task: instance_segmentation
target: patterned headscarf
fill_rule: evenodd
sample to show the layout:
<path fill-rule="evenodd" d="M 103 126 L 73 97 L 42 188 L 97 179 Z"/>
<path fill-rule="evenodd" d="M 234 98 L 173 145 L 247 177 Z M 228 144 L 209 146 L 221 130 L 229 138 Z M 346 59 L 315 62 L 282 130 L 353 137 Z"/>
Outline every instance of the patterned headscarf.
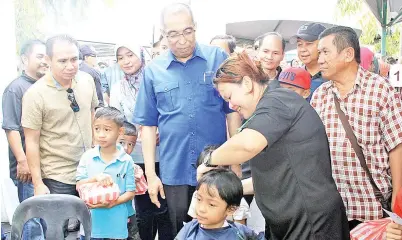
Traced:
<path fill-rule="evenodd" d="M 361 55 L 361 61 L 360 65 L 366 70 L 372 70 L 370 67 L 373 61 L 374 55 L 374 54 L 369 48 L 365 47 L 361 47 L 360 51 Z"/>
<path fill-rule="evenodd" d="M 120 82 L 121 94 L 123 95 L 124 103 L 131 113 L 131 116 L 134 112 L 134 109 L 139 89 L 140 84 L 143 79 L 143 74 L 145 65 L 145 61 L 144 52 L 142 47 L 138 45 L 128 44 L 119 44 L 121 45 L 116 45 L 115 50 L 116 58 L 117 60 L 117 52 L 119 48 L 124 47 L 128 49 L 134 53 L 141 61 L 141 67 L 133 74 L 127 74 L 125 73 L 124 77 Z M 131 117 L 130 115 L 125 117 Z"/>

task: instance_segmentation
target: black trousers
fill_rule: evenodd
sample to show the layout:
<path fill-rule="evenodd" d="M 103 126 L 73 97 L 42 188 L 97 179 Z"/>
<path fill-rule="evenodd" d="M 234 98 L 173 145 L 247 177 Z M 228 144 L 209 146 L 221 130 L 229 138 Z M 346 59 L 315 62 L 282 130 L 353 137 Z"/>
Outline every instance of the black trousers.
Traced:
<path fill-rule="evenodd" d="M 159 240 L 173 240 L 175 236 L 173 236 L 172 232 L 172 228 L 169 216 L 167 205 L 167 201 L 159 196 L 159 201 L 162 207 L 158 208 L 151 201 L 148 192 L 146 194 L 134 196 L 135 204 L 139 233 L 142 240 L 154 240 L 157 232 Z M 155 166 L 156 173 L 159 177 L 159 163 L 157 162 Z M 144 164 L 137 164 L 143 169 L 145 169 Z"/>
<path fill-rule="evenodd" d="M 169 215 L 172 226 L 172 233 L 175 237 L 183 226 L 183 222 L 188 222 L 192 220 L 192 219 L 187 213 L 191 202 L 192 196 L 195 191 L 195 186 L 183 185 L 176 186 L 164 185 L 164 190 L 166 197 Z"/>

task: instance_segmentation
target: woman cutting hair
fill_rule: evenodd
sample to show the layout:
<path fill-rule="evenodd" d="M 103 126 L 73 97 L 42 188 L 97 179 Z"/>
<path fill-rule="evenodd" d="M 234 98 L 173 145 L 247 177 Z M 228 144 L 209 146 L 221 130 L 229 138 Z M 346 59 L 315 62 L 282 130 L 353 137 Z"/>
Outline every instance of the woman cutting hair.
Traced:
<path fill-rule="evenodd" d="M 327 137 L 322 121 L 311 106 L 293 91 L 281 88 L 267 88 L 267 78 L 264 74 L 258 62 L 253 62 L 245 52 L 232 56 L 223 63 L 217 71 L 214 83 L 221 96 L 230 103 L 230 107 L 239 112 L 246 121 L 236 134 L 220 147 L 206 156 L 203 164 L 196 170 L 199 175 L 218 165 L 227 165 L 240 164 L 250 160 L 253 184 L 257 204 L 267 223 L 266 235 L 274 239 L 349 239 L 348 221 L 343 203 L 331 174 L 331 162 Z"/>

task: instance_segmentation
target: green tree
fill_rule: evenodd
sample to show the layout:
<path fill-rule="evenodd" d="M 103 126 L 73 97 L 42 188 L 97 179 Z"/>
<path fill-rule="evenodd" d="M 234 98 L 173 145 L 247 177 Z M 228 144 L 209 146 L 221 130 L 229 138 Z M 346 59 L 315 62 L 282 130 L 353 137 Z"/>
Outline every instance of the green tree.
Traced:
<path fill-rule="evenodd" d="M 89 7 L 91 2 L 98 4 L 98 0 L 14 0 L 15 10 L 16 30 L 15 30 L 17 46 L 17 51 L 25 41 L 35 38 L 42 39 L 46 36 L 41 28 L 41 24 L 44 20 L 46 16 L 51 15 L 55 16 L 56 23 L 62 23 L 65 19 L 66 14 L 72 14 L 73 18 L 79 21 L 80 20 L 85 19 L 85 10 Z M 113 6 L 115 0 L 103 0 L 102 3 L 109 7 Z M 74 10 L 72 11 L 65 11 L 67 7 Z"/>
<path fill-rule="evenodd" d="M 360 14 L 365 11 L 370 12 L 367 14 L 363 14 L 359 20 L 359 25 L 362 30 L 362 34 L 360 37 L 360 43 L 367 45 L 374 45 L 376 51 L 381 51 L 381 41 L 379 37 L 381 30 L 381 26 L 373 14 L 365 3 L 365 0 L 338 0 L 337 9 L 337 16 L 340 17 L 350 16 Z M 386 40 L 386 54 L 389 56 L 397 56 L 399 52 L 399 42 L 401 31 L 400 24 L 389 28 Z"/>
<path fill-rule="evenodd" d="M 17 51 L 19 50 L 22 44 L 29 39 L 38 38 L 40 39 L 44 37 L 44 33 L 39 30 L 38 24 L 42 21 L 43 17 L 43 13 L 39 11 L 40 8 L 39 1 L 29 0 L 15 0 L 15 17 L 16 23 L 15 27 L 16 41 Z"/>

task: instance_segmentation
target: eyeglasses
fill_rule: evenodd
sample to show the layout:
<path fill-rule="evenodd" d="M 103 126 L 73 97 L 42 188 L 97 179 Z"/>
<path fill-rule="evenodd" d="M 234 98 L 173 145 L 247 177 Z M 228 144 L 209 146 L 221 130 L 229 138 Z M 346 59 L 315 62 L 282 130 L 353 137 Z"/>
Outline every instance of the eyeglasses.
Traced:
<path fill-rule="evenodd" d="M 70 107 L 72 108 L 73 112 L 77 112 L 81 109 L 80 108 L 75 98 L 74 91 L 70 88 L 69 88 L 65 91 L 67 91 L 67 97 L 70 102 L 71 102 Z"/>
<path fill-rule="evenodd" d="M 187 28 L 181 33 L 175 31 L 167 33 L 166 36 L 168 39 L 170 41 L 174 43 L 180 40 L 181 35 L 182 36 L 186 39 L 187 39 L 192 36 L 192 35 L 196 30 L 192 27 L 188 27 L 190 28 Z"/>

